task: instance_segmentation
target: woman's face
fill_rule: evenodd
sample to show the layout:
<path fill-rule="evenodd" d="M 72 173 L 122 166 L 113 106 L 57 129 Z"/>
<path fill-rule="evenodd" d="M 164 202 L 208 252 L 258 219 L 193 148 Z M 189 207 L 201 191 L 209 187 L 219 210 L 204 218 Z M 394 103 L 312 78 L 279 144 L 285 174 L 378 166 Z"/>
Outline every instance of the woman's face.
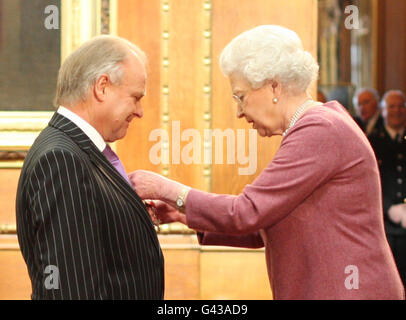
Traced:
<path fill-rule="evenodd" d="M 256 129 L 261 136 L 270 136 L 282 133 L 282 117 L 277 104 L 271 103 L 274 96 L 272 84 L 270 83 L 264 85 L 258 89 L 252 89 L 248 81 L 241 76 L 231 75 L 229 79 L 231 86 L 234 99 L 237 101 L 237 117 L 240 118 L 244 117 L 248 123 L 252 123 L 253 128 Z"/>

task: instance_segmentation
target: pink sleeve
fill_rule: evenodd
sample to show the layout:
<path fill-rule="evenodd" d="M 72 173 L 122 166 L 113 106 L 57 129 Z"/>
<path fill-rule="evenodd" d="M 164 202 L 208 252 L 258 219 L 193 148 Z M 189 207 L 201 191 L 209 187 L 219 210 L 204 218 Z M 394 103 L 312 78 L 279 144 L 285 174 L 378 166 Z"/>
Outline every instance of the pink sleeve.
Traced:
<path fill-rule="evenodd" d="M 251 185 L 246 185 L 241 194 L 237 196 L 213 194 L 192 189 L 187 196 L 186 205 L 186 217 L 188 226 L 196 230 L 230 234 L 248 234 L 264 228 L 268 228 L 277 223 L 291 212 L 317 188 L 331 178 L 337 170 L 338 161 L 340 157 L 339 139 L 334 124 L 327 120 L 316 116 L 298 122 L 285 137 L 279 150 L 271 162 Z"/>
<path fill-rule="evenodd" d="M 203 245 L 231 246 L 233 247 L 248 248 L 261 248 L 265 246 L 260 235 L 259 232 L 246 235 L 230 235 L 215 233 L 207 232 L 203 233 L 197 232 L 199 243 Z"/>

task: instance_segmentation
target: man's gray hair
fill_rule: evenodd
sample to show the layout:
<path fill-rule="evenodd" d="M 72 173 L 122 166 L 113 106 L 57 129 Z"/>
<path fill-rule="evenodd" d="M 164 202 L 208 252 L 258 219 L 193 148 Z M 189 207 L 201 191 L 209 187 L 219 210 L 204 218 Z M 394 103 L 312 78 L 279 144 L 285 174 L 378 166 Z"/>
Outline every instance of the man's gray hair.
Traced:
<path fill-rule="evenodd" d="M 107 35 L 103 35 L 92 38 L 83 44 L 66 58 L 59 70 L 56 93 L 54 104 L 57 108 L 60 105 L 71 105 L 81 101 L 85 101 L 90 87 L 95 84 L 99 77 L 104 74 L 108 75 L 111 82 L 116 85 L 121 84 L 123 73 L 122 64 L 132 52 L 134 53 L 145 66 L 146 62 L 146 56 L 144 52 L 128 40 L 118 37 Z"/>
<path fill-rule="evenodd" d="M 378 91 L 372 88 L 362 87 L 363 88 L 358 88 L 355 92 L 353 96 L 353 105 L 358 115 L 360 114 L 358 98 L 362 93 L 367 92 L 371 93 L 375 98 L 376 100 L 377 106 L 379 105 L 379 101 L 380 97 Z"/>
<path fill-rule="evenodd" d="M 388 90 L 383 96 L 380 105 L 382 109 L 386 109 L 387 105 L 386 101 L 387 97 L 394 94 L 399 96 L 402 97 L 406 104 L 406 97 L 404 93 L 400 90 Z"/>
<path fill-rule="evenodd" d="M 304 50 L 301 40 L 295 32 L 286 28 L 275 25 L 263 25 L 244 32 L 233 39 L 223 50 L 220 57 L 220 67 L 224 75 L 229 77 L 233 73 L 240 74 L 250 83 L 252 88 L 256 89 L 261 87 L 266 80 L 271 80 L 280 81 L 286 90 L 291 93 L 298 93 L 306 91 L 311 83 L 317 79 L 319 67 L 316 61 L 310 53 Z"/>

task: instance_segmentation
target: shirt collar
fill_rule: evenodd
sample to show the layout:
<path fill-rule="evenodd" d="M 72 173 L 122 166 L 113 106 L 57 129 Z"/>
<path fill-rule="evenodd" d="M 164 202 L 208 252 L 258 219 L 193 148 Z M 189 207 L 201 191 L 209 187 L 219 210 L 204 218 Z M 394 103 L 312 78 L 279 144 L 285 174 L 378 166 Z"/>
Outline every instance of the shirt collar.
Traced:
<path fill-rule="evenodd" d="M 397 134 L 399 134 L 403 139 L 404 130 L 403 128 L 397 131 L 393 129 L 387 125 L 385 125 L 386 130 L 392 139 L 392 140 L 395 139 Z"/>
<path fill-rule="evenodd" d="M 377 121 L 380 115 L 379 109 L 371 118 L 367 123 L 366 126 L 366 133 L 369 134 L 371 133 L 374 128 Z"/>
<path fill-rule="evenodd" d="M 78 115 L 70 110 L 62 106 L 60 106 L 56 112 L 67 118 L 80 128 L 89 138 L 96 146 L 102 153 L 106 146 L 106 143 L 98 131 L 92 126 L 82 118 Z"/>

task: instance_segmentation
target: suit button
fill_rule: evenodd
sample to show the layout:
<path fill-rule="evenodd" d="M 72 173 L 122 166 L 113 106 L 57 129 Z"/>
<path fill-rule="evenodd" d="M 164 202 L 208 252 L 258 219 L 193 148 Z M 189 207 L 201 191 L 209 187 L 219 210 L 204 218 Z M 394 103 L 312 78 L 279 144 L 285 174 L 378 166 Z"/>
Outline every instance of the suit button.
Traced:
<path fill-rule="evenodd" d="M 398 178 L 397 181 L 398 184 L 402 184 L 403 182 L 404 181 L 400 178 Z"/>
<path fill-rule="evenodd" d="M 402 166 L 398 165 L 397 167 L 397 171 L 400 172 L 402 172 L 403 169 Z"/>
<path fill-rule="evenodd" d="M 403 154 L 398 154 L 397 157 L 399 159 L 403 159 Z"/>
<path fill-rule="evenodd" d="M 402 197 L 402 193 L 401 192 L 397 192 L 396 195 L 399 199 L 400 198 Z"/>

